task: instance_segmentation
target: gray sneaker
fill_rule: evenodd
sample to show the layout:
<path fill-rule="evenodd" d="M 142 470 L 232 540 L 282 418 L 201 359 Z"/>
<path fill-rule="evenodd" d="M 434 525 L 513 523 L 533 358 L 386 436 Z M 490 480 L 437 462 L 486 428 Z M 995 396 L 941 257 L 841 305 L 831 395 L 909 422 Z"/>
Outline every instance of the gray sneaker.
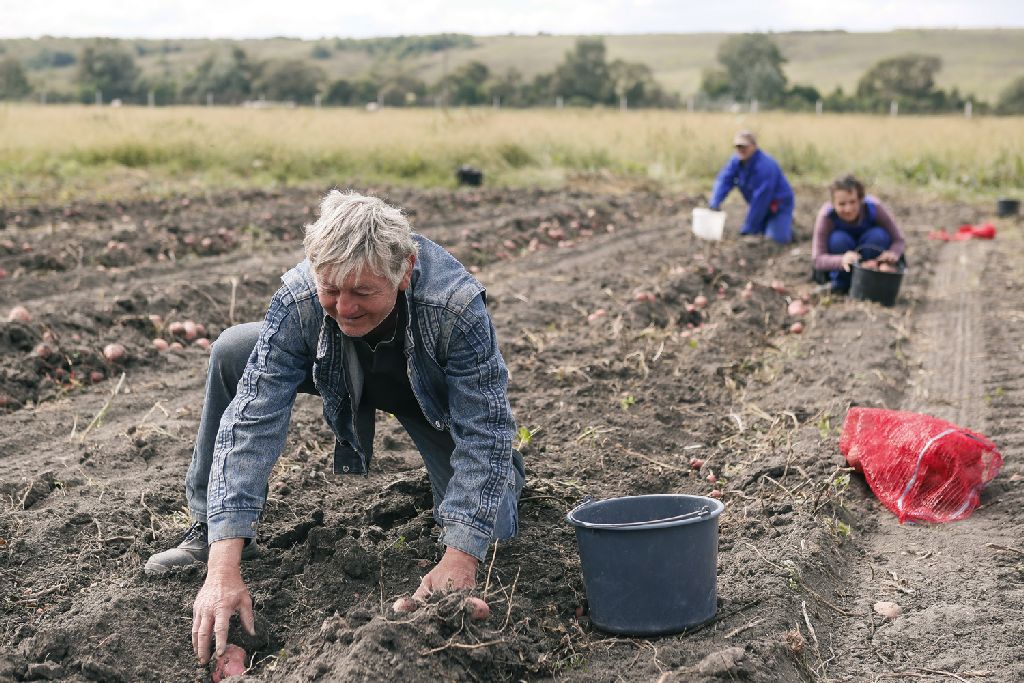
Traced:
<path fill-rule="evenodd" d="M 173 568 L 182 567 L 201 562 L 205 563 L 208 558 L 208 528 L 206 523 L 200 522 L 194 522 L 187 531 L 181 543 L 175 547 L 155 554 L 148 559 L 144 567 L 145 573 L 149 575 L 161 575 Z M 249 539 L 243 549 L 241 559 L 248 560 L 258 556 L 258 550 L 254 539 Z"/>

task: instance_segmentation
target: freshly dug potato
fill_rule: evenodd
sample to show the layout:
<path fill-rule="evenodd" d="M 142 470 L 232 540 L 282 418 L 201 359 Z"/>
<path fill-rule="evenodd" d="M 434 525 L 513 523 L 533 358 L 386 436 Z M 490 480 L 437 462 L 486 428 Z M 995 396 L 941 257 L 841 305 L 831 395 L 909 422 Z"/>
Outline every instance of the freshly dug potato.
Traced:
<path fill-rule="evenodd" d="M 244 649 L 233 644 L 229 644 L 226 649 L 224 655 L 217 658 L 215 668 L 212 675 L 212 680 L 216 683 L 220 683 L 221 680 L 228 677 L 244 674 L 247 669 L 247 655 Z"/>

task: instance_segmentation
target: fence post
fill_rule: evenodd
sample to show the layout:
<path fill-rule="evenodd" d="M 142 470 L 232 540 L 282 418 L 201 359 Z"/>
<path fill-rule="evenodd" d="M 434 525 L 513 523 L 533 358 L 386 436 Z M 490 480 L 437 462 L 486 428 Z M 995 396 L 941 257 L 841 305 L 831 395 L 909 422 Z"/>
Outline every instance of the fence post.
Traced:
<path fill-rule="evenodd" d="M 973 112 L 973 101 L 969 100 L 965 102 L 964 109 L 964 114 L 966 118 L 972 118 Z"/>
<path fill-rule="evenodd" d="M 500 96 L 496 95 L 494 95 L 492 99 L 492 105 L 494 109 L 500 109 L 500 100 L 501 100 Z"/>
<path fill-rule="evenodd" d="M 47 103 L 47 94 L 45 90 L 40 93 L 40 101 L 42 105 L 46 105 Z"/>
<path fill-rule="evenodd" d="M 821 99 L 817 99 L 815 107 L 817 115 L 821 115 L 823 112 L 823 102 Z"/>
<path fill-rule="evenodd" d="M 321 108 L 322 102 L 322 96 L 320 93 L 316 93 L 314 97 L 314 104 L 315 108 Z"/>
<path fill-rule="evenodd" d="M 899 107 L 897 100 L 892 100 L 890 104 L 890 115 L 894 117 L 898 115 Z"/>
<path fill-rule="evenodd" d="M 155 91 L 151 89 L 147 92 L 147 105 L 151 108 L 155 107 Z"/>
<path fill-rule="evenodd" d="M 563 101 L 563 97 L 559 95 L 560 96 L 556 96 L 556 108 L 559 109 L 563 109 L 564 102 Z"/>
<path fill-rule="evenodd" d="M 621 95 L 619 99 L 619 110 L 623 112 L 627 111 L 628 107 L 628 101 L 626 95 Z"/>
<path fill-rule="evenodd" d="M 95 102 L 96 106 L 102 106 L 103 100 L 102 91 L 96 89 L 95 94 Z"/>
<path fill-rule="evenodd" d="M 687 110 L 689 113 L 693 113 L 695 109 L 695 98 L 692 96 L 687 99 Z"/>
<path fill-rule="evenodd" d="M 208 92 L 207 94 L 206 103 L 208 107 L 212 107 L 214 102 L 214 96 L 212 92 Z"/>
<path fill-rule="evenodd" d="M 757 113 L 759 108 L 759 103 L 757 99 L 751 99 L 750 104 L 750 113 Z"/>

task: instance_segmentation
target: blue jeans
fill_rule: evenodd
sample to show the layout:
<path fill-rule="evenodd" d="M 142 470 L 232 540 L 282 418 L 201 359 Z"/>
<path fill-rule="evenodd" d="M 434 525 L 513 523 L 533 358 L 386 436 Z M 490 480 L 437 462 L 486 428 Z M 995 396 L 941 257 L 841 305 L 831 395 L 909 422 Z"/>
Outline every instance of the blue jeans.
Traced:
<path fill-rule="evenodd" d="M 828 254 L 843 254 L 849 251 L 856 251 L 866 260 L 875 259 L 891 246 L 892 240 L 887 230 L 877 226 L 864 230 L 858 236 L 851 232 L 839 229 L 834 229 L 828 239 Z M 852 274 L 842 269 L 828 273 L 834 290 L 844 292 L 850 288 Z"/>
<path fill-rule="evenodd" d="M 212 346 L 204 404 L 192 459 L 186 478 L 186 495 L 190 512 L 195 520 L 205 521 L 207 517 L 207 491 L 215 444 L 222 416 L 235 395 L 239 381 L 260 334 L 261 322 L 252 322 L 234 326 L 224 331 Z M 423 418 L 400 417 L 399 421 L 409 434 L 424 460 L 433 495 L 435 519 L 454 471 L 450 461 L 455 445 L 449 432 L 435 429 Z M 515 536 L 518 531 L 518 498 L 525 481 L 523 460 L 518 451 L 513 450 L 513 467 L 515 471 L 516 487 L 505 494 L 499 506 L 492 539 L 504 540 Z M 311 373 L 299 387 L 299 393 L 318 395 Z"/>
<path fill-rule="evenodd" d="M 792 224 L 794 209 L 794 203 L 792 199 L 779 202 L 777 211 L 769 213 L 763 224 L 752 229 L 741 230 L 741 234 L 747 235 L 752 234 L 763 234 L 780 244 L 787 244 L 793 240 Z"/>

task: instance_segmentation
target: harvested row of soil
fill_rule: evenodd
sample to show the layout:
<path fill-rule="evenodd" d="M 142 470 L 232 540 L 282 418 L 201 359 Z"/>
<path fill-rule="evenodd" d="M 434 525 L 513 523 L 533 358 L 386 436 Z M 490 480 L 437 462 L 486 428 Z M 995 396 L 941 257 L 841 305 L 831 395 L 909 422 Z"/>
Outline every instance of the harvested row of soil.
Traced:
<path fill-rule="evenodd" d="M 787 247 L 733 237 L 708 249 L 686 233 L 690 199 L 638 193 L 388 191 L 392 200 L 408 208 L 418 230 L 456 252 L 482 279 L 512 378 L 511 399 L 517 420 L 530 436 L 522 447 L 529 473 L 521 504 L 521 537 L 499 548 L 478 578 L 493 615 L 481 625 L 467 621 L 458 600 L 443 599 L 410 617 L 397 618 L 386 606 L 409 592 L 439 556 L 426 479 L 417 453 L 394 419 L 379 415 L 377 459 L 369 478 L 330 474 L 331 437 L 320 415 L 320 400 L 304 396 L 297 402 L 285 451 L 272 476 L 259 559 L 242 568 L 256 604 L 259 637 L 234 636 L 253 658 L 249 676 L 266 680 L 506 680 L 555 678 L 573 680 L 744 678 L 752 680 L 858 680 L 886 671 L 876 660 L 842 655 L 856 649 L 842 639 L 869 595 L 857 581 L 885 511 L 844 467 L 834 443 L 848 404 L 901 407 L 907 383 L 917 373 L 915 315 L 928 303 L 937 247 L 922 238 L 932 228 L 978 217 L 971 207 L 894 205 L 907 231 L 915 270 L 894 310 L 814 293 L 808 281 L 808 241 Z M 146 556 L 176 542 L 187 523 L 182 486 L 201 405 L 206 352 L 193 346 L 162 354 L 150 346 L 160 330 L 148 315 L 203 323 L 212 339 L 230 323 L 259 318 L 283 271 L 299 259 L 298 240 L 319 192 L 292 191 L 73 209 L 77 214 L 41 207 L 7 230 L 16 242 L 37 239 L 59 215 L 88 256 L 60 273 L 27 267 L 0 283 L 3 304 L 21 303 L 34 312 L 32 323 L 6 325 L 2 339 L 54 333 L 62 352 L 123 340 L 128 360 L 101 366 L 107 380 L 45 390 L 23 378 L 27 352 L 10 340 L 3 356 L 3 391 L 13 399 L 1 419 L 4 507 L 0 513 L 1 679 L 179 680 L 208 675 L 194 665 L 189 640 L 192 601 L 204 577 L 199 567 L 149 579 L 140 570 Z M 666 492 L 720 495 L 728 507 L 721 520 L 718 616 L 692 633 L 652 640 L 609 637 L 590 626 L 575 541 L 563 515 L 583 497 Z M 98 267 L 95 261 L 126 223 L 159 226 L 172 220 L 201 241 L 232 225 L 282 226 L 261 239 L 239 240 L 230 250 L 159 259 L 138 248 L 123 265 Z M 804 294 L 811 305 L 802 335 L 790 335 L 789 301 Z M 799 205 L 796 231 L 806 240 L 815 207 Z"/>

